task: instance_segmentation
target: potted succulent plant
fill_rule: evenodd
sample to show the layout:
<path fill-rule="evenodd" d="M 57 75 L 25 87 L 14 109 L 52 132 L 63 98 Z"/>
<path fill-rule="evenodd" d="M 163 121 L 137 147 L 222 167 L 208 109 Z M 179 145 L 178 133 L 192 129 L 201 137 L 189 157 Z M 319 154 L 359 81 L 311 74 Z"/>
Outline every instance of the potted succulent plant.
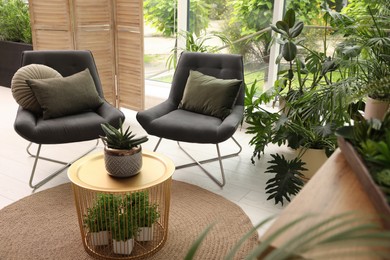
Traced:
<path fill-rule="evenodd" d="M 21 55 L 24 50 L 32 50 L 32 38 L 29 11 L 29 7 L 27 1 L 19 0 L 0 0 L 0 78 L 0 86 L 11 87 L 11 79 L 20 66 Z"/>
<path fill-rule="evenodd" d="M 91 243 L 92 246 L 108 245 L 109 236 L 110 228 L 110 217 L 114 205 L 114 201 L 115 197 L 111 194 L 102 193 L 97 195 L 97 197 L 93 204 L 93 206 L 87 209 L 87 213 L 84 215 L 83 224 L 88 230 Z"/>
<path fill-rule="evenodd" d="M 152 240 L 153 236 L 154 228 L 154 224 L 156 223 L 160 216 L 158 209 L 158 205 L 150 202 L 149 197 L 149 193 L 146 191 L 142 191 L 134 194 L 133 193 L 134 199 L 133 199 L 136 211 L 136 220 L 138 228 L 137 232 L 136 241 L 148 241 Z"/>
<path fill-rule="evenodd" d="M 120 119 L 120 127 L 118 129 L 107 123 L 100 125 L 106 136 L 101 136 L 101 139 L 105 145 L 104 150 L 105 167 L 109 175 L 116 177 L 128 177 L 133 176 L 139 173 L 142 167 L 142 149 L 141 144 L 149 140 L 146 136 L 136 138 L 135 135 L 130 130 L 130 125 L 124 132 L 123 127 L 123 123 Z"/>

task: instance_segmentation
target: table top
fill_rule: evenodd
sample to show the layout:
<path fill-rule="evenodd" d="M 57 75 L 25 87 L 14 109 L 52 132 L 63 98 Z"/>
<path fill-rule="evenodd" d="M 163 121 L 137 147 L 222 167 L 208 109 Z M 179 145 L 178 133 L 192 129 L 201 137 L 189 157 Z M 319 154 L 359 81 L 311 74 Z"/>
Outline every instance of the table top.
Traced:
<path fill-rule="evenodd" d="M 293 220 L 308 214 L 314 213 L 324 217 L 328 217 L 347 212 L 355 211 L 370 216 L 377 216 L 378 213 L 357 177 L 350 167 L 342 152 L 338 148 L 333 154 L 318 171 L 286 208 L 282 212 L 280 216 L 275 221 L 267 231 L 261 240 L 265 239 L 278 229 Z M 315 219 L 309 218 L 288 230 L 285 235 L 281 236 L 272 243 L 272 247 L 279 247 L 284 243 L 286 238 L 291 237 L 292 234 L 298 234 L 304 230 L 309 226 L 314 224 Z"/>
<path fill-rule="evenodd" d="M 125 178 L 118 178 L 110 176 L 105 169 L 103 152 L 88 155 L 78 160 L 69 167 L 68 172 L 68 176 L 72 183 L 80 187 L 91 190 L 110 192 L 129 192 L 148 188 L 164 182 L 171 177 L 175 169 L 174 163 L 167 157 L 161 154 L 147 151 L 143 151 L 142 154 L 143 164 L 140 173 L 134 176 Z"/>

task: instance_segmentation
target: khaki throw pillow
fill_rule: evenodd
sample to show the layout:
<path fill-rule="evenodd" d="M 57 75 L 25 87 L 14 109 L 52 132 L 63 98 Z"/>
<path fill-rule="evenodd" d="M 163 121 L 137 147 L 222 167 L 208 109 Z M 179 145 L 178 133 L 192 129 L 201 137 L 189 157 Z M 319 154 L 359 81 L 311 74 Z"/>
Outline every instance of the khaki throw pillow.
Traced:
<path fill-rule="evenodd" d="M 85 70 L 67 77 L 59 78 L 42 79 L 38 80 L 34 79 L 27 80 L 27 82 L 33 91 L 43 111 L 43 118 L 46 119 L 59 117 L 96 109 L 103 103 L 103 101 L 98 94 L 92 77 L 88 69 Z"/>
<path fill-rule="evenodd" d="M 52 68 L 44 65 L 38 64 L 31 64 L 22 67 L 17 70 L 12 79 L 11 84 L 11 88 L 12 94 L 17 103 L 23 108 L 32 112 L 36 114 L 42 114 L 42 110 L 40 105 L 34 94 L 31 89 L 28 85 L 26 81 L 28 79 L 35 79 L 58 78 L 62 78 L 61 74 Z"/>
<path fill-rule="evenodd" d="M 183 97 L 178 108 L 190 111 L 216 117 L 223 119 L 230 114 L 233 106 L 235 102 L 241 86 L 242 80 L 232 79 L 221 79 L 211 76 L 203 74 L 200 72 L 191 70 L 185 87 Z"/>

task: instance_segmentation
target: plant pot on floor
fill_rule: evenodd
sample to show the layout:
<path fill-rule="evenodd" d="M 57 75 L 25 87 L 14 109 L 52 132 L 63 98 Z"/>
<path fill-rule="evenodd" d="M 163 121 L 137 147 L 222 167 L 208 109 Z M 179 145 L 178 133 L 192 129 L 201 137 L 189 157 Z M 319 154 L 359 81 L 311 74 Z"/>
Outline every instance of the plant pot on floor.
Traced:
<path fill-rule="evenodd" d="M 306 163 L 303 167 L 307 169 L 307 171 L 302 171 L 303 176 L 304 174 L 304 179 L 307 180 L 311 179 L 313 176 L 325 162 L 328 158 L 326 154 L 324 149 L 312 149 L 310 148 L 305 151 L 301 158 L 301 160 Z M 301 152 L 302 147 L 298 152 Z"/>
<path fill-rule="evenodd" d="M 389 109 L 389 102 L 387 101 L 380 100 L 367 97 L 366 102 L 364 114 L 364 117 L 367 119 L 375 118 L 380 120 L 384 120 L 383 119 L 386 113 Z"/>
<path fill-rule="evenodd" d="M 123 241 L 122 240 L 118 241 L 114 239 L 113 239 L 112 243 L 113 247 L 113 251 L 115 254 L 130 255 L 133 249 L 134 245 L 134 239 L 130 239 Z"/>
<path fill-rule="evenodd" d="M 104 155 L 105 165 L 108 174 L 114 177 L 130 177 L 138 174 L 142 167 L 142 146 L 138 146 L 129 150 L 122 150 L 105 147 L 104 151 Z"/>

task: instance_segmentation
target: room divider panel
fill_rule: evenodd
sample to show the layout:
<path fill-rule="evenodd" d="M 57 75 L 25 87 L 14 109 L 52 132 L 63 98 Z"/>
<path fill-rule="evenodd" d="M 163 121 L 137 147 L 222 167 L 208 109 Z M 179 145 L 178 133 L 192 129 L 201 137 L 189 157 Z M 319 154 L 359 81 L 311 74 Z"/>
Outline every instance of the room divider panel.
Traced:
<path fill-rule="evenodd" d="M 141 111 L 144 107 L 144 78 L 143 55 L 144 51 L 143 42 L 143 1 L 138 0 L 31 0 L 29 2 L 34 50 L 53 50 L 66 49 L 91 50 L 94 56 L 102 83 L 104 94 L 107 100 L 112 104 L 118 107 L 123 107 Z"/>

